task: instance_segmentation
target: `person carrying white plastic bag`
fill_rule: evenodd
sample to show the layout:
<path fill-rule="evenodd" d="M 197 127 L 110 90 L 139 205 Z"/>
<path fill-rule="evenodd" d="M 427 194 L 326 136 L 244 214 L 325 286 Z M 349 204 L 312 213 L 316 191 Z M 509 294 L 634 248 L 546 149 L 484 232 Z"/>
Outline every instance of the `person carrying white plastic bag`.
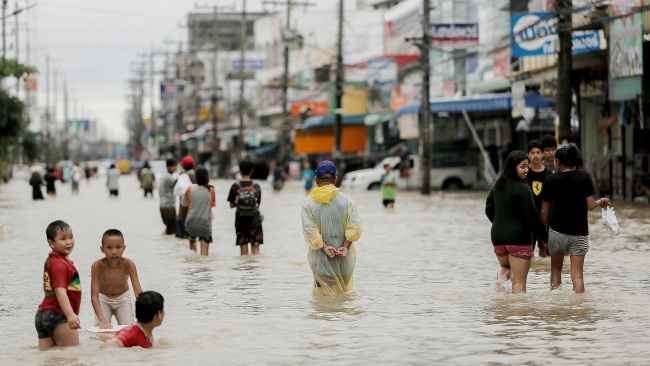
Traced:
<path fill-rule="evenodd" d="M 613 207 L 602 208 L 602 214 L 603 224 L 606 230 L 610 235 L 615 236 L 619 236 L 619 225 Z"/>
<path fill-rule="evenodd" d="M 565 253 L 570 254 L 571 268 L 571 276 L 574 292 L 579 293 L 584 292 L 583 268 L 586 254 L 589 250 L 589 244 L 588 211 L 592 211 L 598 207 L 605 208 L 612 204 L 608 198 L 594 199 L 596 190 L 589 174 L 581 169 L 583 165 L 582 155 L 578 148 L 572 145 L 567 145 L 556 150 L 555 157 L 556 172 L 545 179 L 542 191 L 542 205 L 541 214 L 543 222 L 549 226 L 549 251 L 551 255 L 551 289 L 556 289 L 562 284 L 561 275 Z"/>

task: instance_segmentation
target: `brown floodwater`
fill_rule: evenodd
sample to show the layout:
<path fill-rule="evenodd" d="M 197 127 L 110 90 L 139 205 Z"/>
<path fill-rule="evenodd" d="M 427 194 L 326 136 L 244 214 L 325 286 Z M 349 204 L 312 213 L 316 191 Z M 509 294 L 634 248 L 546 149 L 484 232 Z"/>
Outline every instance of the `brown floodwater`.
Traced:
<path fill-rule="evenodd" d="M 528 293 L 517 295 L 496 291 L 492 286 L 498 267 L 490 241 L 490 224 L 484 213 L 485 192 L 435 192 L 426 198 L 415 192 L 398 192 L 395 210 L 383 209 L 378 191 L 348 192 L 357 203 L 364 225 L 364 234 L 358 243 L 354 292 L 325 298 L 311 296 L 312 279 L 300 222 L 301 203 L 305 196 L 299 182 L 290 182 L 280 194 L 272 194 L 267 183 L 263 182 L 264 243 L 261 257 L 240 257 L 234 234 L 234 211 L 228 208 L 226 198 L 231 181 L 216 180 L 217 203 L 209 258 L 202 258 L 188 250 L 187 241 L 164 236 L 157 199 L 144 199 L 135 176 L 121 177 L 119 198 L 110 200 L 103 179 L 80 184 L 80 195 L 71 195 L 69 184 L 58 184 L 58 197 L 38 202 L 31 201 L 31 187 L 22 179 L 0 186 L 0 249 L 0 365 L 161 365 L 254 364 L 304 365 L 321 364 L 455 364 L 459 365 L 540 364 L 575 365 L 598 364 L 645 364 L 650 358 L 650 282 L 647 263 L 650 252 L 650 207 L 614 202 L 622 233 L 616 238 L 606 234 L 598 211 L 590 214 L 590 249 L 585 262 L 585 295 L 572 294 L 567 258 L 563 275 L 565 289 L 549 291 L 549 258 L 534 258 L 528 280 Z M 156 349 L 98 350 L 105 337 L 84 330 L 94 325 L 90 296 L 90 264 L 103 255 L 99 249 L 102 232 L 114 227 L 124 232 L 127 247 L 125 256 L 136 261 L 143 290 L 158 290 L 165 298 L 166 321 L 155 331 Z M 59 218 L 70 223 L 77 243 L 71 256 L 80 274 L 83 289 L 79 347 L 38 352 L 33 316 L 42 298 L 42 267 L 49 251 L 44 232 L 48 223 Z"/>

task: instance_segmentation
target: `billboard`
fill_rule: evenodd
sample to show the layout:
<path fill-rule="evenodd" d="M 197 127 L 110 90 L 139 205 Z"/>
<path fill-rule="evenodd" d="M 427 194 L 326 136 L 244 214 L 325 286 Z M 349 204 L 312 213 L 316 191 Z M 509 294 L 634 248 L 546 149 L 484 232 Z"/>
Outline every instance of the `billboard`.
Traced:
<path fill-rule="evenodd" d="M 612 19 L 610 23 L 609 56 L 610 100 L 627 100 L 632 99 L 642 91 L 643 60 L 643 33 L 642 29 L 643 21 L 643 12 L 635 12 L 635 8 L 642 7 L 642 0 L 611 0 L 610 11 Z"/>
<path fill-rule="evenodd" d="M 557 32 L 557 25 L 558 19 L 550 12 L 532 12 L 528 13 L 511 13 L 511 35 L 512 57 L 518 57 L 548 55 L 556 54 L 559 47 Z M 576 31 L 572 32 L 572 53 L 575 54 L 588 52 L 601 49 L 601 31 L 597 30 L 590 31 Z"/>
<path fill-rule="evenodd" d="M 398 78 L 398 69 L 396 60 L 391 58 L 369 59 L 367 64 L 368 76 L 368 93 L 367 110 L 370 112 L 376 112 L 390 109 L 391 89 L 397 84 Z"/>
<path fill-rule="evenodd" d="M 430 25 L 429 35 L 433 46 L 442 46 L 461 47 L 477 45 L 479 41 L 479 28 L 477 23 L 439 23 Z"/>

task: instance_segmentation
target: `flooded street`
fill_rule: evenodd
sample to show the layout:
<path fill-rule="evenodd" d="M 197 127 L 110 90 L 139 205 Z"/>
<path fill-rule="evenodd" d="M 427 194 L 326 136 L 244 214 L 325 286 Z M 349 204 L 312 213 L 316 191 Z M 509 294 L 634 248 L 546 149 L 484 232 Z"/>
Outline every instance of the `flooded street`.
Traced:
<path fill-rule="evenodd" d="M 300 222 L 300 208 L 305 195 L 299 182 L 290 182 L 280 194 L 271 194 L 268 184 L 262 181 L 265 243 L 260 258 L 241 257 L 235 243 L 234 214 L 225 201 L 231 181 L 216 180 L 217 203 L 210 256 L 204 259 L 189 251 L 187 241 L 164 236 L 156 192 L 155 199 L 144 199 L 134 175 L 121 177 L 119 198 L 110 200 L 103 178 L 81 183 L 79 196 L 72 196 L 70 185 L 58 184 L 58 197 L 39 202 L 32 201 L 30 185 L 18 179 L 0 187 L 0 225 L 4 225 L 0 246 L 0 365 L 153 365 L 262 364 L 287 365 L 338 364 L 441 364 L 452 365 L 547 364 L 568 365 L 607 364 L 644 364 L 650 357 L 650 280 L 647 274 L 650 251 L 650 207 L 626 205 L 613 201 L 621 228 L 620 237 L 610 237 L 603 228 L 599 210 L 590 213 L 590 249 L 585 262 L 585 295 L 571 293 L 568 258 L 563 272 L 564 290 L 549 292 L 550 258 L 534 258 L 528 280 L 528 294 L 512 295 L 491 288 L 499 267 L 490 242 L 490 224 L 484 213 L 485 192 L 434 193 L 426 198 L 415 192 L 398 192 L 395 210 L 384 210 L 378 192 L 348 192 L 357 203 L 365 231 L 357 245 L 357 260 L 353 293 L 332 297 L 311 297 L 312 277 Z M 136 263 L 143 290 L 156 290 L 165 297 L 166 321 L 154 331 L 156 349 L 97 350 L 105 337 L 81 330 L 79 347 L 39 352 L 33 317 L 42 298 L 42 267 L 49 251 L 45 236 L 46 225 L 59 218 L 71 224 L 77 244 L 71 256 L 80 274 L 83 292 L 80 316 L 83 330 L 94 325 L 90 296 L 90 266 L 103 255 L 99 249 L 102 233 L 111 227 L 123 231 L 127 248 L 124 255 Z"/>

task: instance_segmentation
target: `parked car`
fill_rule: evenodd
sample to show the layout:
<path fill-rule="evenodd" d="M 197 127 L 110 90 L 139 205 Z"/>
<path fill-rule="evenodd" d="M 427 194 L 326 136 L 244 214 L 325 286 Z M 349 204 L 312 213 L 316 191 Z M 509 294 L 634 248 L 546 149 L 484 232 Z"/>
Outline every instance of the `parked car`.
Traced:
<path fill-rule="evenodd" d="M 400 157 L 396 156 L 388 157 L 384 159 L 373 168 L 354 171 L 348 173 L 344 175 L 341 187 L 345 189 L 365 189 L 370 190 L 379 189 L 381 184 L 381 177 L 385 172 L 384 165 L 388 163 L 391 167 L 391 175 L 395 176 L 398 188 L 405 189 L 416 189 L 421 187 L 421 165 L 419 155 L 409 155 L 405 162 L 408 169 L 405 169 Z M 431 169 L 430 182 L 433 189 L 458 189 L 470 187 L 477 182 L 478 174 L 478 167 L 474 165 L 440 166 L 435 166 Z"/>

